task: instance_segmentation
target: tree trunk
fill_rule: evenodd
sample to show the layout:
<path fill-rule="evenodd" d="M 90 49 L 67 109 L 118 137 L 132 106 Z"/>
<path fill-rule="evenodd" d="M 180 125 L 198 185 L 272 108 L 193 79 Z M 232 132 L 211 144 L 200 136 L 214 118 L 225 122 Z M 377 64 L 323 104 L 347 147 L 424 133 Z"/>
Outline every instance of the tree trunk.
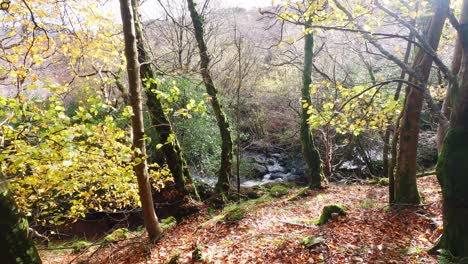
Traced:
<path fill-rule="evenodd" d="M 325 158 L 323 162 L 323 168 L 325 177 L 331 177 L 332 173 L 332 167 L 333 147 L 333 143 L 331 133 L 331 126 L 327 124 L 324 128 L 325 131 L 323 133 L 325 148 Z"/>
<path fill-rule="evenodd" d="M 401 119 L 403 115 L 403 110 L 396 120 L 390 147 L 390 157 L 391 157 L 388 161 L 388 168 L 383 172 L 387 174 L 389 181 L 389 204 L 393 204 L 395 199 L 395 170 L 398 151 L 398 144 L 400 132 L 400 125 Z M 404 62 L 406 64 L 408 64 L 410 59 L 412 47 L 412 42 L 414 39 L 414 34 L 410 33 L 409 38 L 411 41 L 408 41 L 405 53 Z M 397 88 L 395 92 L 394 99 L 396 101 L 399 100 L 403 83 L 399 82 Z M 406 76 L 406 71 L 402 70 L 400 75 L 400 79 L 404 80 Z M 404 99 L 405 105 L 408 93 L 408 86 L 406 90 Z M 389 132 L 390 128 L 387 128 L 387 132 Z M 416 23 L 413 21 L 412 26 Z"/>
<path fill-rule="evenodd" d="M 309 115 L 307 112 L 308 108 L 302 107 L 301 120 L 301 131 L 300 129 L 301 146 L 303 157 L 307 165 L 307 175 L 310 188 L 318 188 L 322 187 L 322 182 L 324 179 L 322 163 L 319 153 L 314 143 L 312 132 L 308 123 Z M 307 103 L 308 106 L 312 104 L 310 93 L 310 86 L 312 83 L 312 71 L 313 53 L 314 41 L 312 33 L 308 33 L 304 37 L 305 42 L 304 47 L 304 63 L 303 76 L 302 99 L 302 104 Z M 306 26 L 306 31 L 311 26 Z"/>
<path fill-rule="evenodd" d="M 382 165 L 383 173 L 384 178 L 387 174 L 389 167 L 389 161 L 390 145 L 390 141 L 391 131 L 390 127 L 387 127 L 385 131 L 385 133 L 383 137 L 383 149 L 382 153 L 383 157 L 383 167 Z"/>
<path fill-rule="evenodd" d="M 453 107 L 448 131 L 443 144 L 436 171 L 438 179 L 442 187 L 443 203 L 443 234 L 440 243 L 440 247 L 448 251 L 452 256 L 463 258 L 468 258 L 468 226 L 466 222 L 468 218 L 468 179 L 466 173 L 468 170 L 468 0 L 464 0 L 462 10 L 462 14 L 460 20 L 460 29 L 463 55 L 459 77 L 459 91 L 451 90 L 451 101 Z"/>
<path fill-rule="evenodd" d="M 0 175 L 0 241 L 1 263 L 26 263 L 37 264 L 42 263 L 37 251 L 33 243 L 28 236 L 28 223 L 26 219 L 22 217 L 16 204 L 9 190 L 6 182 L 2 175 Z"/>
<path fill-rule="evenodd" d="M 458 74 L 460 70 L 462 57 L 463 56 L 462 51 L 462 46 L 460 36 L 458 36 L 456 42 L 451 68 L 451 70 L 454 74 Z M 437 145 L 437 149 L 440 154 L 442 146 L 445 137 L 448 124 L 444 124 L 441 122 L 439 122 L 436 139 Z M 443 104 L 442 109 L 442 114 L 450 121 L 451 107 L 451 103 L 450 99 L 451 95 L 451 84 L 449 84 Z"/>
<path fill-rule="evenodd" d="M 400 126 L 401 130 L 399 140 L 399 152 L 395 178 L 395 204 L 420 204 L 420 198 L 417 187 L 416 176 L 417 165 L 416 161 L 417 151 L 417 146 L 420 128 L 420 117 L 423 104 L 423 93 L 414 88 L 410 88 Z M 437 50 L 445 21 L 448 14 L 449 4 L 449 0 L 440 0 L 433 4 L 434 13 L 431 22 L 425 32 L 428 39 L 428 42 L 432 49 Z M 409 80 L 414 83 L 426 85 L 429 78 L 431 68 L 433 62 L 433 58 L 423 50 L 419 50 L 414 61 L 413 67 L 419 74 L 422 80 L 418 80 L 413 77 Z"/>
<path fill-rule="evenodd" d="M 162 234 L 162 230 L 159 224 L 154 208 L 148 174 L 148 170 L 146 158 L 146 147 L 144 129 L 142 106 L 142 94 L 140 84 L 140 66 L 138 60 L 137 42 L 133 14 L 130 0 L 120 0 L 121 13 L 125 45 L 125 54 L 127 61 L 127 69 L 129 86 L 130 104 L 133 110 L 132 121 L 133 146 L 135 150 L 135 162 L 139 161 L 134 168 L 138 183 L 140 200 L 142 207 L 145 226 L 151 241 L 157 240 Z"/>
<path fill-rule="evenodd" d="M 166 162 L 174 179 L 174 186 L 167 184 L 165 190 L 160 191 L 163 193 L 169 192 L 172 187 L 176 189 L 178 193 L 170 196 L 180 201 L 171 200 L 171 211 L 179 211 L 177 206 L 174 207 L 174 204 L 184 205 L 191 202 L 188 199 L 191 194 L 197 201 L 199 198 L 186 162 L 183 157 L 181 148 L 176 137 L 174 137 L 171 142 L 167 142 L 170 135 L 175 135 L 173 131 L 171 123 L 164 111 L 163 105 L 154 92 L 158 88 L 156 83 L 148 80 L 154 80 L 156 76 L 149 62 L 150 58 L 146 49 L 142 26 L 137 15 L 135 17 L 135 24 L 139 63 L 141 64 L 140 71 L 141 82 L 143 86 L 150 85 L 145 90 L 147 99 L 146 103 L 150 114 L 151 122 L 155 129 L 159 137 L 159 142 L 164 145 L 160 148 L 165 157 Z M 138 14 L 138 0 L 131 0 L 135 15 Z M 161 195 L 163 199 L 165 195 Z"/>
<path fill-rule="evenodd" d="M 218 175 L 218 181 L 215 188 L 217 193 L 220 195 L 223 201 L 225 200 L 230 187 L 230 182 L 232 174 L 232 142 L 228 120 L 222 110 L 222 107 L 218 99 L 216 89 L 209 70 L 210 60 L 204 38 L 204 32 L 202 20 L 195 7 L 194 0 L 187 0 L 188 6 L 193 24 L 195 33 L 195 37 L 198 45 L 200 56 L 200 69 L 208 96 L 209 95 L 214 114 L 216 118 L 222 140 L 221 153 L 221 166 Z"/>

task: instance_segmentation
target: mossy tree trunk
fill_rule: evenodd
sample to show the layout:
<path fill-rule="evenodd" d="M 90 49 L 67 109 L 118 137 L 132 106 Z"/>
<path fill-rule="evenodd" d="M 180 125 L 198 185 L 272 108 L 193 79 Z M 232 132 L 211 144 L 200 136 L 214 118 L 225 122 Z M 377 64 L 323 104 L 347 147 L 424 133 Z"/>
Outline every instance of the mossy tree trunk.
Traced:
<path fill-rule="evenodd" d="M 198 201 L 199 197 L 186 162 L 183 157 L 182 150 L 176 137 L 169 119 L 164 111 L 163 105 L 157 97 L 155 92 L 158 88 L 156 83 L 148 80 L 155 80 L 156 75 L 150 63 L 150 58 L 147 52 L 143 29 L 137 14 L 135 20 L 136 33 L 138 53 L 138 58 L 140 65 L 140 73 L 142 85 L 145 85 L 146 103 L 150 116 L 151 122 L 159 137 L 159 143 L 164 144 L 161 148 L 168 166 L 174 179 L 174 187 L 180 193 L 176 195 L 180 200 L 184 201 L 186 197 L 191 195 Z M 138 14 L 138 0 L 132 0 L 132 5 L 135 13 Z M 168 142 L 168 138 L 174 134 L 172 141 Z"/>
<path fill-rule="evenodd" d="M 460 70 L 461 66 L 461 62 L 463 54 L 462 53 L 462 46 L 460 36 L 457 36 L 456 44 L 452 59 L 451 70 L 454 74 L 458 74 Z M 445 137 L 448 126 L 449 125 L 442 122 L 439 122 L 437 133 L 436 141 L 437 145 L 437 149 L 440 154 L 442 146 Z M 442 113 L 449 121 L 451 112 L 451 92 L 450 90 L 451 84 L 449 84 L 443 104 L 442 109 Z"/>
<path fill-rule="evenodd" d="M 403 114 L 400 125 L 399 148 L 398 161 L 396 169 L 394 190 L 395 192 L 394 200 L 395 204 L 420 204 L 420 199 L 416 180 L 417 164 L 416 160 L 417 152 L 417 145 L 419 137 L 420 127 L 420 117 L 423 104 L 423 92 L 411 87 L 409 91 L 405 105 Z M 437 50 L 444 24 L 448 14 L 449 8 L 449 0 L 440 0 L 433 3 L 433 13 L 431 21 L 425 31 L 429 45 L 435 50 Z M 417 54 L 413 66 L 418 73 L 420 78 L 418 81 L 415 77 L 410 78 L 410 82 L 425 85 L 428 81 L 433 61 L 431 56 L 421 49 Z"/>
<path fill-rule="evenodd" d="M 437 167 L 437 177 L 442 187 L 443 201 L 443 234 L 439 246 L 447 251 L 455 257 L 464 258 L 468 258 L 468 227 L 467 223 L 468 215 L 468 177 L 467 173 L 468 169 L 468 0 L 464 0 L 462 10 L 462 14 L 460 20 L 460 26 L 462 49 L 463 53 L 461 67 L 459 74 L 459 86 L 458 90 L 452 89 L 450 98 L 453 106 L 449 127 L 442 148 Z"/>
<path fill-rule="evenodd" d="M 18 208 L 9 190 L 6 182 L 2 175 L 0 175 L 0 241 L 1 263 L 28 263 L 35 264 L 42 263 L 37 251 L 33 243 L 28 236 L 28 223 L 26 219 L 22 217 Z"/>
<path fill-rule="evenodd" d="M 217 193 L 218 193 L 224 201 L 229 190 L 232 173 L 232 142 L 229 124 L 225 114 L 223 112 L 221 104 L 218 98 L 216 89 L 209 69 L 210 65 L 210 60 L 204 38 L 204 32 L 202 18 L 197 11 L 193 0 L 187 0 L 188 5 L 194 29 L 195 36 L 198 46 L 200 57 L 200 66 L 201 74 L 206 88 L 207 94 L 210 96 L 210 100 L 220 133 L 222 141 L 221 152 L 221 165 L 218 174 L 218 180 L 215 188 Z"/>
<path fill-rule="evenodd" d="M 309 188 L 320 188 L 324 179 L 322 163 L 319 153 L 314 143 L 313 135 L 308 122 L 309 116 L 307 108 L 302 107 L 301 118 L 301 128 L 300 132 L 301 146 L 303 157 L 307 165 L 307 175 L 309 182 Z M 312 71 L 314 40 L 312 31 L 304 36 L 304 57 L 303 80 L 303 86 L 301 91 L 302 95 L 302 104 L 312 105 L 310 91 L 310 86 L 312 83 Z M 305 26 L 307 32 L 310 26 Z"/>
<path fill-rule="evenodd" d="M 135 160 L 141 161 L 133 167 L 137 178 L 140 200 L 142 207 L 145 226 L 150 240 L 155 242 L 162 234 L 162 230 L 160 226 L 154 209 L 150 183 L 148 175 L 148 168 L 146 158 L 146 149 L 144 125 L 143 119 L 142 96 L 140 74 L 140 69 L 138 59 L 137 43 L 134 20 L 134 16 L 130 0 L 120 0 L 121 14 L 123 29 L 125 48 L 125 54 L 127 62 L 127 68 L 129 87 L 129 101 L 133 110 L 132 121 L 133 146 L 135 150 Z"/>

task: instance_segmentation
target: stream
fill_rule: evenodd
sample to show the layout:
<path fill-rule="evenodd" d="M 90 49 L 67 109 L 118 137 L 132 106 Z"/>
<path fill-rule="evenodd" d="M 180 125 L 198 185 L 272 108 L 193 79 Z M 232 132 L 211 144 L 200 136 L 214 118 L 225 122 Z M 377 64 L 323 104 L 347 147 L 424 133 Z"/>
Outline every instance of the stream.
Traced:
<path fill-rule="evenodd" d="M 251 175 L 241 175 L 241 187 L 250 187 L 259 186 L 267 183 L 276 182 L 282 182 L 295 181 L 301 179 L 300 173 L 296 170 L 290 172 L 286 167 L 286 156 L 278 153 L 268 154 L 255 153 L 251 152 L 246 152 L 243 156 L 243 160 L 251 171 Z M 217 181 L 217 177 L 194 175 L 194 179 L 201 181 L 211 186 L 215 185 Z M 233 183 L 236 184 L 236 177 L 234 172 L 233 175 Z"/>

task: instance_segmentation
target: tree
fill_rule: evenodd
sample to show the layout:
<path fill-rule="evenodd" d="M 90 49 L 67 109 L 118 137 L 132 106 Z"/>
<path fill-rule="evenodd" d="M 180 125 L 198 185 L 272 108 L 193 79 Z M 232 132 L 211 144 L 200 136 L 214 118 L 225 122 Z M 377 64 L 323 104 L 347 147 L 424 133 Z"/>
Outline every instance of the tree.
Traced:
<path fill-rule="evenodd" d="M 462 52 L 462 45 L 461 41 L 460 36 L 458 36 L 456 42 L 454 51 L 452 59 L 451 70 L 454 74 L 458 74 L 460 70 L 463 55 Z M 451 109 L 451 94 L 450 87 L 454 85 L 450 83 L 449 84 L 446 92 L 446 96 L 443 103 L 442 108 L 442 114 L 448 119 L 450 119 Z M 437 133 L 436 144 L 437 142 L 437 148 L 440 154 L 442 146 L 446 133 L 448 126 L 449 125 L 443 122 L 439 122 Z"/>
<path fill-rule="evenodd" d="M 301 146 L 304 160 L 305 160 L 308 168 L 307 171 L 307 175 L 309 179 L 309 186 L 312 188 L 316 188 L 321 187 L 322 180 L 324 179 L 320 155 L 315 145 L 312 132 L 309 123 L 310 114 L 307 106 L 312 105 L 311 94 L 310 90 L 311 90 L 312 81 L 311 77 L 312 71 L 313 53 L 314 43 L 313 34 L 311 30 L 311 26 L 305 26 L 304 47 L 303 85 L 302 90 L 302 103 L 307 107 L 302 107 L 301 120 Z"/>
<path fill-rule="evenodd" d="M 395 176 L 394 201 L 397 204 L 420 204 L 420 198 L 417 187 L 416 177 L 417 163 L 416 165 L 417 149 L 420 127 L 420 118 L 424 99 L 423 94 L 425 92 L 412 87 L 409 88 L 400 124 L 399 149 Z M 437 50 L 445 21 L 448 15 L 449 9 L 449 0 L 440 0 L 433 3 L 433 9 L 434 13 L 430 22 L 425 31 L 429 45 L 433 50 Z M 420 49 L 417 54 L 413 64 L 413 70 L 415 70 L 419 77 L 411 76 L 410 82 L 420 85 L 427 86 L 432 65 L 434 59 L 432 55 L 427 53 L 424 49 Z"/>
<path fill-rule="evenodd" d="M 226 116 L 223 111 L 217 95 L 217 91 L 210 73 L 210 60 L 206 44 L 204 38 L 204 32 L 202 19 L 197 11 L 193 0 L 187 0 L 188 5 L 193 25 L 200 56 L 200 70 L 207 92 L 210 97 L 210 100 L 217 123 L 219 128 L 222 141 L 221 152 L 221 165 L 218 174 L 218 180 L 216 184 L 216 190 L 223 200 L 225 199 L 230 187 L 230 182 L 232 174 L 232 141 L 230 131 L 229 123 Z"/>
<path fill-rule="evenodd" d="M 148 174 L 148 170 L 146 158 L 146 140 L 144 131 L 142 101 L 142 96 L 140 74 L 140 65 L 138 61 L 137 41 L 132 6 L 130 0 L 120 0 L 121 13 L 123 28 L 125 48 L 125 54 L 127 61 L 127 68 L 129 88 L 130 104 L 133 110 L 132 121 L 133 146 L 135 149 L 135 160 L 140 162 L 134 168 L 138 183 L 140 199 L 142 206 L 145 226 L 151 241 L 157 240 L 162 234 L 162 230 L 159 224 L 154 208 Z"/>
<path fill-rule="evenodd" d="M 0 223 L 0 246 L 2 254 L 2 262 L 7 263 L 26 263 L 37 264 L 42 263 L 39 255 L 33 243 L 28 236 L 28 224 L 27 219 L 23 218 L 12 196 L 2 172 L 0 172 L 0 216 L 1 214 Z"/>
<path fill-rule="evenodd" d="M 442 147 L 437 166 L 437 177 L 442 187 L 443 205 L 443 234 L 439 246 L 449 254 L 457 257 L 464 258 L 468 258 L 468 228 L 466 224 L 466 219 L 468 219 L 468 180 L 465 173 L 468 169 L 468 30 L 468 1 L 464 0 L 462 7 L 462 11 L 459 24 L 458 32 L 462 50 L 461 68 L 458 76 L 459 80 L 459 85 L 458 89 L 453 87 L 450 91 L 450 99 L 452 106 L 451 116 L 449 126 Z"/>
<path fill-rule="evenodd" d="M 174 179 L 175 187 L 180 194 L 172 196 L 183 201 L 188 200 L 188 196 L 192 194 L 194 198 L 199 199 L 196 189 L 192 182 L 193 181 L 185 160 L 182 154 L 182 150 L 176 137 L 173 131 L 171 123 L 165 112 L 157 91 L 157 83 L 155 80 L 156 76 L 149 62 L 150 60 L 143 35 L 143 29 L 141 23 L 138 18 L 138 5 L 137 0 L 132 0 L 132 3 L 135 15 L 136 36 L 138 51 L 138 60 L 141 65 L 140 70 L 140 76 L 142 84 L 145 88 L 147 106 L 150 113 L 151 121 L 156 130 L 159 137 L 159 144 L 165 157 L 166 161 Z M 163 189 L 162 192 L 168 191 Z"/>

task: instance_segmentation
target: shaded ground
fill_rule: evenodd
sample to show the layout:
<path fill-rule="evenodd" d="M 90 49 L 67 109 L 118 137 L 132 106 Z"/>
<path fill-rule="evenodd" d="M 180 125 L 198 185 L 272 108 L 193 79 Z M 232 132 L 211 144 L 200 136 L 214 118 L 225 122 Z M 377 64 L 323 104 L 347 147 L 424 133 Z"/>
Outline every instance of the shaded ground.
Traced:
<path fill-rule="evenodd" d="M 112 263 L 167 263 L 173 256 L 178 255 L 178 263 L 192 263 L 192 253 L 196 247 L 200 249 L 206 263 L 437 263 L 436 258 L 427 254 L 426 250 L 433 245 L 441 233 L 441 207 L 439 186 L 435 177 L 431 176 L 419 179 L 419 186 L 424 204 L 412 210 L 395 211 L 387 207 L 387 187 L 364 185 L 331 185 L 326 191 L 314 191 L 308 196 L 290 202 L 287 198 L 270 199 L 251 206 L 244 219 L 236 224 L 228 224 L 221 221 L 213 221 L 207 207 L 199 215 L 193 216 L 183 221 L 154 246 L 149 246 L 142 235 L 114 244 L 101 247 L 92 247 L 86 252 L 79 256 L 65 250 L 60 252 L 40 251 L 45 263 Z M 324 226 L 315 226 L 312 221 L 318 217 L 324 205 L 337 203 L 345 205 L 348 210 L 347 216 L 336 218 Z M 299 244 L 304 237 L 311 235 L 323 237 L 325 241 L 310 249 Z"/>

